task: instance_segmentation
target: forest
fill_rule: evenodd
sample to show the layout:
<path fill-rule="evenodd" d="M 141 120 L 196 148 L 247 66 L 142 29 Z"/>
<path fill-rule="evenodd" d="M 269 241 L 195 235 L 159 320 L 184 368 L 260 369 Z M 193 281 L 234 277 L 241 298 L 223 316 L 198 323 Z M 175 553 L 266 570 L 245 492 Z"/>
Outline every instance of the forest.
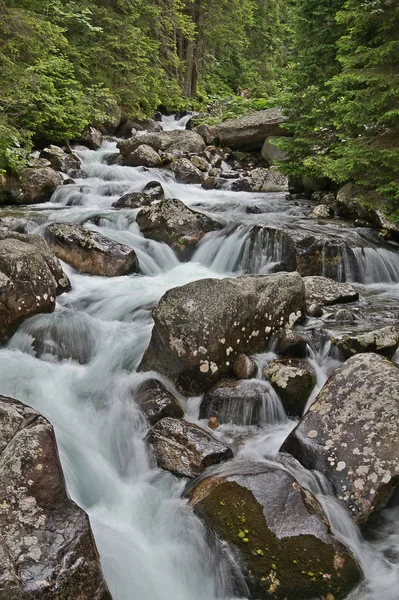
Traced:
<path fill-rule="evenodd" d="M 281 106 L 289 120 L 286 126 L 291 136 L 280 142 L 291 158 L 282 168 L 294 177 L 307 176 L 326 179 L 334 185 L 353 181 L 361 187 L 363 203 L 381 207 L 392 220 L 399 219 L 399 3 L 395 0 L 182 0 L 53 0 L 0 0 L 0 172 L 18 171 L 34 146 L 76 139 L 88 125 L 106 122 L 116 109 L 136 117 L 150 116 L 156 109 L 165 112 L 195 110 L 207 115 L 216 104 L 219 119 L 267 107 Z"/>

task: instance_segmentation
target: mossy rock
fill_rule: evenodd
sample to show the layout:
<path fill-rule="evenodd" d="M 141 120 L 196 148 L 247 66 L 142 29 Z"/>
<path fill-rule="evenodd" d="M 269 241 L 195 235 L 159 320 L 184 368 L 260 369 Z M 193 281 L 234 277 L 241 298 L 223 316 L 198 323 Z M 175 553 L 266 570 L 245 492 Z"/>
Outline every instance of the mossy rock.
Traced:
<path fill-rule="evenodd" d="M 202 480 L 187 494 L 195 511 L 209 526 L 239 554 L 248 588 L 253 598 L 283 600 L 287 599 L 304 600 L 319 598 L 343 599 L 359 582 L 361 575 L 358 565 L 348 550 L 332 536 L 327 518 L 316 498 L 299 485 L 289 473 L 281 469 L 268 469 L 261 465 L 246 465 L 246 473 L 225 476 L 217 475 Z"/>

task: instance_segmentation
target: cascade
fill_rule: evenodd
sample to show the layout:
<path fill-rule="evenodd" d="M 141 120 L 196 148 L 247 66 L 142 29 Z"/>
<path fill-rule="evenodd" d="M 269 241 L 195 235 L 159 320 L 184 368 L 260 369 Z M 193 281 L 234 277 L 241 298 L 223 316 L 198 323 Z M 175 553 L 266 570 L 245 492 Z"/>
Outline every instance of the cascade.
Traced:
<path fill-rule="evenodd" d="M 144 376 L 135 372 L 149 341 L 152 327 L 151 311 L 167 290 L 203 278 L 217 278 L 249 273 L 269 273 L 287 261 L 286 235 L 275 224 L 312 228 L 301 208 L 287 203 L 283 194 L 249 194 L 202 190 L 199 186 L 178 184 L 168 172 L 111 165 L 108 157 L 116 152 L 114 142 L 105 142 L 99 151 L 78 151 L 87 177 L 57 190 L 49 203 L 40 207 L 41 219 L 35 230 L 40 233 L 47 222 L 66 221 L 80 224 L 134 248 L 140 263 L 140 274 L 130 277 L 105 278 L 79 274 L 67 265 L 63 265 L 72 282 L 72 291 L 59 297 L 55 313 L 36 316 L 23 323 L 5 348 L 0 349 L 1 392 L 37 408 L 54 425 L 67 485 L 72 498 L 89 513 L 104 572 L 114 600 L 233 600 L 237 591 L 230 583 L 240 579 L 235 557 L 207 538 L 204 526 L 180 497 L 187 483 L 156 467 L 144 440 L 148 427 L 134 400 L 134 391 Z M 399 546 L 398 508 L 384 512 L 384 524 L 373 541 L 365 541 L 321 476 L 297 466 L 294 476 L 318 497 L 330 520 L 334 533 L 350 547 L 364 569 L 365 581 L 349 600 L 396 600 L 399 581 L 397 557 Z M 143 238 L 135 221 L 137 210 L 113 210 L 111 204 L 126 192 L 137 191 L 153 179 L 162 183 L 167 197 L 178 197 L 190 207 L 208 213 L 226 226 L 219 232 L 206 234 L 190 263 L 180 262 L 168 245 Z M 335 272 L 338 280 L 359 282 L 378 295 L 378 284 L 389 283 L 390 300 L 397 301 L 399 294 L 399 255 L 394 246 L 378 245 L 373 237 L 346 229 L 324 231 L 344 241 L 340 271 Z M 262 379 L 260 367 L 257 381 L 264 393 L 257 429 L 245 440 L 234 460 L 215 469 L 225 474 L 251 459 L 282 468 L 275 455 L 296 422 L 288 419 L 274 390 Z M 327 344 L 309 348 L 308 359 L 316 371 L 317 384 L 309 405 L 337 363 Z M 233 414 L 226 409 L 225 420 L 243 426 L 251 424 L 253 407 L 249 406 Z M 163 130 L 184 129 L 190 115 L 179 120 L 163 117 Z M 198 398 L 188 399 L 187 413 L 192 421 L 198 421 Z M 248 214 L 245 208 L 255 203 L 264 214 Z M 242 580 L 239 589 L 240 599 L 249 597 Z M 265 213 L 271 228 L 261 228 Z M 314 224 L 313 234 L 320 235 L 320 226 Z"/>

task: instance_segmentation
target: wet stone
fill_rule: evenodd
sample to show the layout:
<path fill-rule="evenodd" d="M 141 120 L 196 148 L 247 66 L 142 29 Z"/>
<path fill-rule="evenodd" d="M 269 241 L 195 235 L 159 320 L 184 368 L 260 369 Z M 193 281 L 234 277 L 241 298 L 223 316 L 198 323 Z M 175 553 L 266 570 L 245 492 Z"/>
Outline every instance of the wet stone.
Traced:
<path fill-rule="evenodd" d="M 166 388 L 159 380 L 151 379 L 143 382 L 136 392 L 134 398 L 136 403 L 147 419 L 151 426 L 166 417 L 171 417 L 177 419 L 183 418 L 184 412 L 177 400 Z"/>
<path fill-rule="evenodd" d="M 307 361 L 303 359 L 286 358 L 272 361 L 264 371 L 264 375 L 269 381 L 279 396 L 286 411 L 289 416 L 301 416 L 305 408 L 308 399 L 316 383 L 316 376 L 314 371 Z"/>
<path fill-rule="evenodd" d="M 258 370 L 256 362 L 248 356 L 244 354 L 238 355 L 233 364 L 233 369 L 234 373 L 238 379 L 250 379 L 255 378 Z"/>
<path fill-rule="evenodd" d="M 66 223 L 53 223 L 45 229 L 45 237 L 58 258 L 67 262 L 81 273 L 88 273 L 94 275 L 111 277 L 131 274 L 139 271 L 139 265 L 137 257 L 133 249 L 108 238 L 99 233 L 91 231 L 77 225 Z"/>
<path fill-rule="evenodd" d="M 66 488 L 53 429 L 49 422 L 35 410 L 15 400 L 0 396 L 0 557 L 1 561 L 0 594 L 3 600 L 47 600 L 51 599 L 68 600 L 112 600 L 103 576 L 88 517 L 69 497 Z"/>
<path fill-rule="evenodd" d="M 180 476 L 194 478 L 201 474 L 207 467 L 224 462 L 233 458 L 233 453 L 230 447 L 217 439 L 207 431 L 196 425 L 183 420 L 164 418 L 157 422 L 148 433 L 147 440 L 151 447 L 159 467 Z"/>
<path fill-rule="evenodd" d="M 361 579 L 360 570 L 351 554 L 331 533 L 327 517 L 315 497 L 307 491 L 288 473 L 280 468 L 272 469 L 257 464 L 231 465 L 231 469 L 224 474 L 215 474 L 199 480 L 189 487 L 186 493 L 195 512 L 232 550 L 239 561 L 251 598 L 282 600 L 309 600 L 315 598 L 343 600 Z"/>
<path fill-rule="evenodd" d="M 308 276 L 303 278 L 304 280 L 307 304 L 331 305 L 333 304 L 353 302 L 359 299 L 359 293 L 349 284 L 336 282 L 326 277 L 318 276 Z"/>
<path fill-rule="evenodd" d="M 343 353 L 348 358 L 356 354 L 366 352 L 375 352 L 389 358 L 393 357 L 399 345 L 399 333 L 396 327 L 392 326 L 388 326 L 377 330 L 359 334 L 349 334 L 339 338 L 337 337 L 332 338 L 332 343 L 339 347 Z"/>

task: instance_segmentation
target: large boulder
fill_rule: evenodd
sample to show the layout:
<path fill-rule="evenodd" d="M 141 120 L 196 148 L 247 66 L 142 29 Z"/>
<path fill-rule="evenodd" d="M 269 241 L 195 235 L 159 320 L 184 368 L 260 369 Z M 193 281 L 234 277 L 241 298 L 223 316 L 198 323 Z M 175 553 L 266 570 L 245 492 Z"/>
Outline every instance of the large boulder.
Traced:
<path fill-rule="evenodd" d="M 270 393 L 270 385 L 260 380 L 238 380 L 228 379 L 220 382 L 205 394 L 200 405 L 199 418 L 208 419 L 215 417 L 220 424 L 229 423 L 244 426 L 261 426 L 284 418 L 284 410 L 276 411 L 274 400 Z"/>
<path fill-rule="evenodd" d="M 57 257 L 72 265 L 77 271 L 94 275 L 113 277 L 139 272 L 139 265 L 137 257 L 133 249 L 110 239 L 96 232 L 90 231 L 78 225 L 67 223 L 53 223 L 46 228 L 45 237 Z"/>
<path fill-rule="evenodd" d="M 276 108 L 272 108 L 253 113 L 233 119 L 227 120 L 216 127 L 216 136 L 222 146 L 227 146 L 231 148 L 243 150 L 261 149 L 265 141 L 270 136 L 276 136 L 285 135 L 281 125 L 287 120 L 282 114 L 281 110 Z"/>
<path fill-rule="evenodd" d="M 167 417 L 160 420 L 153 426 L 147 437 L 149 443 L 156 458 L 158 466 L 180 476 L 192 478 L 199 476 L 207 467 L 232 459 L 233 453 L 230 447 L 217 439 L 207 431 L 196 425 L 186 421 Z"/>
<path fill-rule="evenodd" d="M 43 239 L 35 235 L 25 235 L 12 232 L 0 233 L 0 296 L 1 300 L 0 323 L 0 342 L 4 342 L 8 337 L 24 319 L 38 313 L 45 312 L 51 312 L 55 309 L 56 295 L 70 289 L 70 283 L 59 262 L 54 256 Z"/>
<path fill-rule="evenodd" d="M 21 170 L 18 177 L 12 177 L 7 179 L 3 192 L 5 200 L 13 204 L 34 204 L 48 201 L 57 187 L 62 183 L 62 176 L 50 167 L 43 167 L 41 168 L 25 168 Z"/>
<path fill-rule="evenodd" d="M 274 143 L 283 138 L 282 136 L 270 136 L 266 138 L 266 139 L 262 147 L 261 154 L 264 160 L 270 165 L 271 165 L 279 161 L 283 162 L 289 160 L 289 156 L 288 153 L 276 146 Z"/>
<path fill-rule="evenodd" d="M 254 192 L 275 192 L 288 191 L 288 178 L 280 172 L 275 170 L 271 170 L 264 168 L 255 168 L 250 173 L 250 180 L 251 190 Z"/>
<path fill-rule="evenodd" d="M 185 158 L 181 158 L 172 162 L 169 167 L 174 174 L 177 181 L 190 184 L 199 184 L 203 182 L 206 176 L 189 160 Z"/>
<path fill-rule="evenodd" d="M 271 384 L 279 396 L 286 412 L 290 416 L 298 417 L 302 415 L 309 397 L 316 383 L 316 376 L 314 371 L 308 362 L 304 359 L 286 358 L 272 361 L 264 371 L 264 374 Z"/>
<path fill-rule="evenodd" d="M 152 147 L 154 150 L 172 153 L 177 152 L 181 154 L 188 153 L 192 153 L 197 154 L 204 150 L 206 146 L 204 141 L 200 135 L 192 131 L 184 130 L 178 130 L 174 131 L 166 131 L 150 133 L 142 133 L 135 135 L 129 139 L 118 142 L 117 146 L 120 150 L 121 154 L 126 157 L 137 149 L 142 143 Z"/>
<path fill-rule="evenodd" d="M 40 158 L 48 160 L 51 166 L 54 170 L 63 172 L 73 176 L 81 167 L 81 162 L 78 156 L 73 153 L 67 153 L 59 147 L 54 145 L 50 145 L 41 151 Z"/>
<path fill-rule="evenodd" d="M 319 470 L 326 475 L 339 499 L 345 503 L 356 521 L 363 522 L 384 506 L 399 487 L 399 367 L 379 355 L 370 353 L 356 355 L 348 360 L 332 374 L 298 427 L 292 432 L 283 445 L 282 449 L 294 455 L 306 468 Z"/>
<path fill-rule="evenodd" d="M 142 144 L 126 157 L 126 164 L 133 167 L 142 166 L 153 168 L 160 167 L 162 166 L 162 162 L 161 158 L 157 152 L 150 146 L 145 144 Z"/>
<path fill-rule="evenodd" d="M 177 400 L 166 388 L 159 380 L 153 379 L 148 379 L 143 382 L 136 391 L 134 397 L 136 403 L 147 419 L 151 426 L 163 418 L 170 417 L 176 419 L 184 417 L 184 412 Z"/>
<path fill-rule="evenodd" d="M 349 284 L 335 282 L 331 279 L 321 276 L 307 276 L 303 278 L 305 286 L 305 291 L 307 304 L 310 305 L 314 303 L 322 305 L 331 305 L 341 303 L 346 303 L 353 302 L 359 299 L 359 293 Z"/>
<path fill-rule="evenodd" d="M 336 337 L 332 338 L 332 343 L 339 347 L 343 353 L 347 358 L 359 353 L 370 352 L 375 352 L 389 358 L 393 357 L 399 345 L 399 333 L 397 328 L 393 326 L 388 326 L 380 329 L 358 334 L 348 334 L 341 337 Z"/>
<path fill-rule="evenodd" d="M 36 411 L 12 399 L 0 396 L 0 552 L 1 562 L 0 595 L 3 600 L 46 600 L 50 599 L 65 600 L 75 599 L 84 600 L 112 600 L 105 583 L 87 515 L 68 496 L 60 463 L 53 429 L 49 422 Z"/>
<path fill-rule="evenodd" d="M 233 467 L 225 474 L 218 474 L 203 478 L 186 493 L 194 510 L 217 535 L 230 546 L 240 563 L 251 598 L 269 598 L 275 600 L 307 600 L 320 598 L 340 600 L 346 597 L 348 593 L 360 580 L 360 570 L 350 552 L 332 535 L 327 517 L 315 497 L 307 491 L 287 472 L 281 468 L 271 469 L 263 465 L 249 464 Z"/>
<path fill-rule="evenodd" d="M 181 257 L 185 259 L 189 259 L 199 242 L 206 233 L 221 228 L 220 224 L 206 216 L 190 209 L 182 202 L 176 199 L 167 199 L 147 207 L 142 208 L 137 215 L 136 221 L 144 237 L 168 244 Z"/>
<path fill-rule="evenodd" d="M 278 273 L 264 276 L 247 276 L 224 280 L 209 279 L 201 280 L 170 290 L 162 297 L 158 307 L 153 313 L 154 323 L 150 344 L 141 363 L 141 370 L 157 370 L 172 378 L 182 389 L 195 393 L 206 390 L 219 380 L 232 375 L 235 358 L 242 353 L 250 354 L 265 351 L 270 338 L 282 328 L 291 328 L 305 313 L 305 298 L 303 280 L 297 273 Z"/>

